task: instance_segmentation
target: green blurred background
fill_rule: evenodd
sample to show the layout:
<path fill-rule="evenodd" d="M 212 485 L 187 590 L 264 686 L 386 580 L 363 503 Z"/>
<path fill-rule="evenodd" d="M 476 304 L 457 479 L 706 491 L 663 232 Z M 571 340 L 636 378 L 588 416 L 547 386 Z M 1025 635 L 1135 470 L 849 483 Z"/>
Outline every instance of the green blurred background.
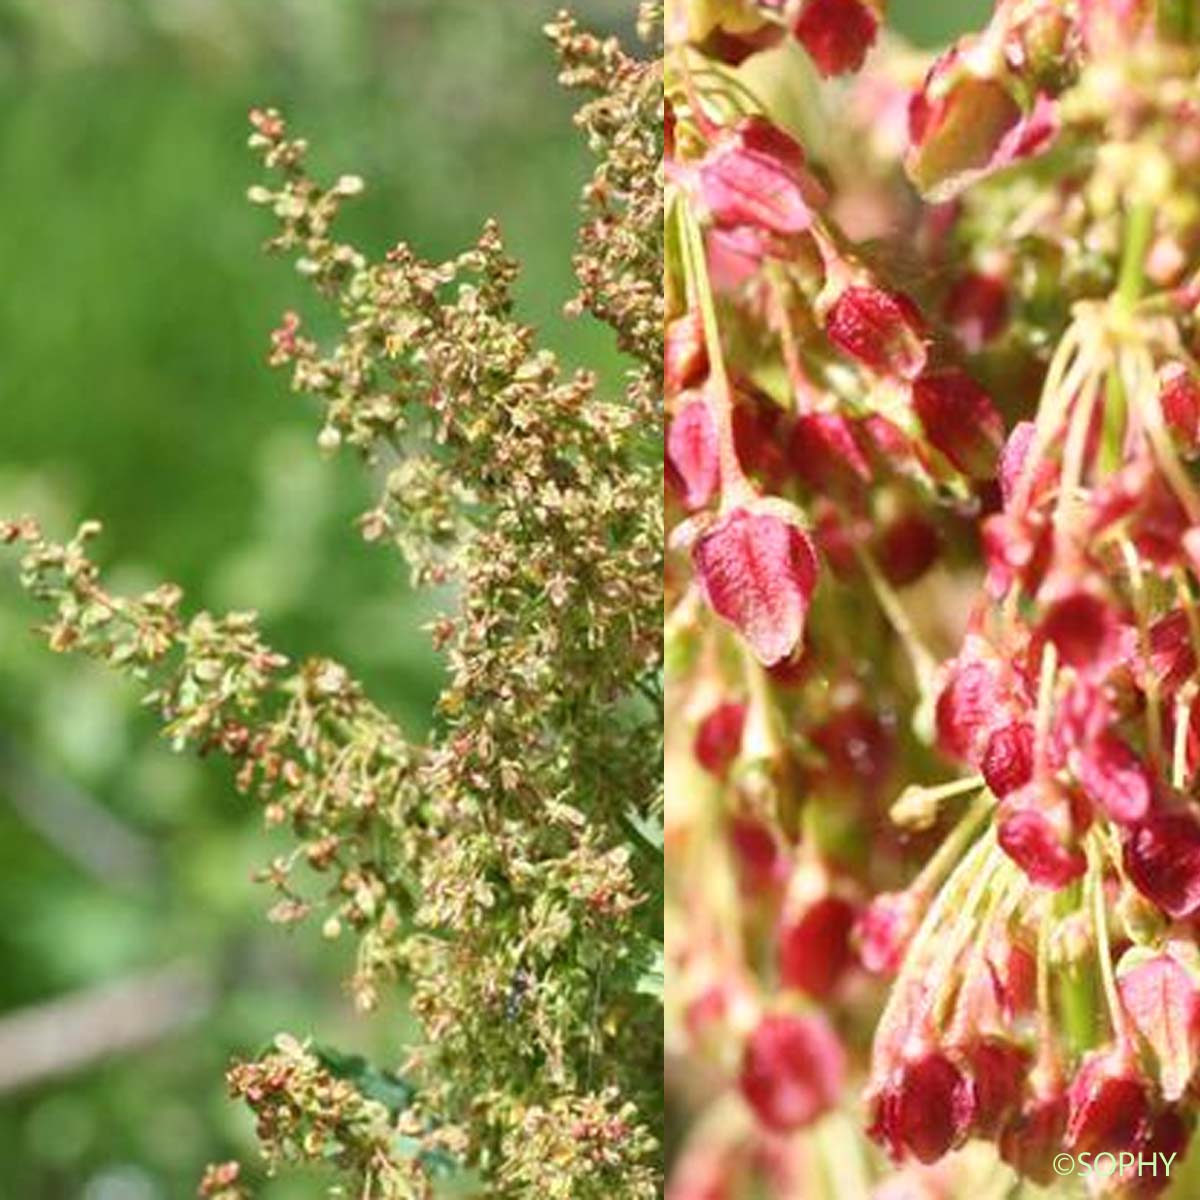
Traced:
<path fill-rule="evenodd" d="M 394 557 L 360 543 L 350 525 L 371 489 L 353 461 L 318 457 L 312 408 L 264 365 L 267 334 L 288 306 L 323 317 L 289 267 L 258 256 L 268 219 L 243 201 L 254 170 L 245 146 L 247 108 L 277 103 L 313 142 L 317 169 L 365 175 L 370 191 L 348 214 L 349 233 L 376 253 L 401 236 L 430 256 L 454 254 L 494 212 L 527 267 L 521 292 L 527 316 L 568 359 L 617 366 L 602 330 L 563 322 L 576 191 L 589 166 L 537 29 L 556 6 L 535 0 L 0 0 L 0 399 L 0 512 L 36 510 L 56 534 L 95 514 L 107 527 L 99 554 L 123 589 L 174 578 L 199 606 L 257 608 L 272 642 L 296 658 L 319 651 L 344 659 L 413 732 L 420 732 L 438 683 L 438 667 L 420 630 L 437 600 L 409 595 Z M 220 765 L 172 758 L 129 689 L 78 662 L 55 660 L 27 631 L 35 616 L 6 561 L 0 569 L 0 1018 L 174 963 L 198 971 L 194 1020 L 156 1047 L 0 1094 L 0 1200 L 156 1200 L 191 1195 L 206 1160 L 254 1153 L 249 1119 L 225 1100 L 221 1076 L 231 1054 L 253 1051 L 282 1027 L 393 1062 L 407 1032 L 401 1005 L 368 1022 L 354 1016 L 338 982 L 349 970 L 349 946 L 279 933 L 261 918 L 266 896 L 249 878 L 277 850 Z M 905 0 L 892 8 L 899 28 L 928 44 L 973 21 L 986 4 Z M 582 0 L 575 6 L 598 27 L 631 35 L 633 0 Z M 318 1195 L 316 1181 L 288 1178 L 263 1189 L 274 1200 Z"/>

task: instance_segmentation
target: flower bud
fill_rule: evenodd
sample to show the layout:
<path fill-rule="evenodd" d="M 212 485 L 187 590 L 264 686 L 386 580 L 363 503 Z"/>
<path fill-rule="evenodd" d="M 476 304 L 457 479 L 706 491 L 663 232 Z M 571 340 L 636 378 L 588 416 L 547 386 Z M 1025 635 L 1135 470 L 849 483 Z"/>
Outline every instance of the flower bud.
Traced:
<path fill-rule="evenodd" d="M 1150 812 L 1154 796 L 1154 780 L 1149 768 L 1119 736 L 1107 730 L 1075 758 L 1075 773 L 1086 796 L 1114 821 L 1124 825 L 1133 825 L 1145 820 Z"/>
<path fill-rule="evenodd" d="M 1007 855 L 1019 866 L 1033 883 L 1056 890 L 1082 877 L 1088 862 L 1078 843 L 1080 833 L 1069 797 L 1051 779 L 1032 782 L 1004 799 L 1001 806 L 998 824 L 998 842 Z"/>
<path fill-rule="evenodd" d="M 964 1140 L 973 1120 L 975 1109 L 974 1092 L 970 1082 L 945 1053 L 931 1048 L 908 1053 L 893 1069 L 870 1103 L 872 1121 L 868 1135 L 887 1147 L 893 1159 L 900 1161 L 907 1153 L 927 1164 L 935 1162 Z"/>
<path fill-rule="evenodd" d="M 807 1126 L 837 1104 L 845 1072 L 845 1055 L 838 1038 L 822 1016 L 805 1017 L 780 1014 L 764 1016 L 747 1041 L 739 1081 L 742 1094 L 764 1126 L 784 1134 Z"/>
<path fill-rule="evenodd" d="M 1159 401 L 1164 419 L 1185 453 L 1195 453 L 1200 447 L 1200 383 L 1187 367 L 1182 364 L 1173 364 L 1162 372 L 1160 379 Z"/>
<path fill-rule="evenodd" d="M 818 1001 L 829 997 L 854 959 L 849 938 L 855 921 L 855 907 L 846 900 L 833 894 L 825 894 L 808 903 L 799 913 L 786 918 L 779 935 L 778 962 L 780 980 L 784 987 L 798 989 Z"/>
<path fill-rule="evenodd" d="M 1068 1089 L 1069 1116 L 1063 1144 L 1072 1154 L 1109 1152 L 1113 1154 L 1134 1151 L 1150 1129 L 1150 1097 L 1146 1082 L 1138 1072 L 1130 1054 L 1122 1047 L 1095 1050 L 1085 1057 Z"/>
<path fill-rule="evenodd" d="M 1011 1119 L 1001 1132 L 999 1146 L 1001 1158 L 1020 1174 L 1041 1185 L 1049 1185 L 1056 1177 L 1052 1164 L 1055 1155 L 1061 1153 L 1068 1114 L 1068 1099 L 1057 1081 L 1035 1085 L 1035 1090 L 1026 1100 L 1017 1116 Z"/>
<path fill-rule="evenodd" d="M 985 1037 L 971 1042 L 960 1050 L 969 1071 L 974 1090 L 974 1112 L 971 1131 L 975 1136 L 994 1138 L 1009 1119 L 1018 1111 L 1024 1087 L 1031 1065 L 1031 1057 L 1028 1051 L 1009 1041 L 996 1037 Z"/>
<path fill-rule="evenodd" d="M 667 393 L 673 395 L 702 382 L 708 370 L 708 362 L 703 323 L 700 313 L 694 310 L 673 320 L 667 327 L 664 351 L 664 380 Z"/>
<path fill-rule="evenodd" d="M 794 425 L 788 447 L 788 461 L 796 475 L 807 487 L 818 493 L 848 500 L 861 496 L 872 477 L 871 467 L 857 441 L 851 422 L 839 413 L 813 413 L 800 414 Z"/>
<path fill-rule="evenodd" d="M 1004 439 L 1003 422 L 989 395 L 964 372 L 954 368 L 927 373 L 913 384 L 913 406 L 929 441 L 958 470 L 970 478 L 987 479 L 993 476 Z"/>
<path fill-rule="evenodd" d="M 830 341 L 847 355 L 880 375 L 909 382 L 917 378 L 925 368 L 928 353 L 925 341 L 924 326 L 918 308 L 905 296 L 872 286 L 855 285 L 845 288 L 833 303 L 825 317 L 825 332 Z"/>
<path fill-rule="evenodd" d="M 863 0 L 806 0 L 793 26 L 793 32 L 808 52 L 822 75 L 826 77 L 858 70 L 877 35 L 879 18 L 874 8 Z"/>
<path fill-rule="evenodd" d="M 705 716 L 698 727 L 694 742 L 694 753 L 697 760 L 704 769 L 714 776 L 723 777 L 739 756 L 746 717 L 746 705 L 735 702 L 726 702 L 719 705 Z"/>
<path fill-rule="evenodd" d="M 768 666 L 789 658 L 801 643 L 810 599 L 817 580 L 818 564 L 810 539 L 797 525 L 771 513 L 753 513 L 744 507 L 733 510 L 697 540 L 693 548 L 693 563 L 705 595 L 714 612 L 739 630 L 760 662 Z"/>
<path fill-rule="evenodd" d="M 867 970 L 880 975 L 895 975 L 921 920 L 923 905 L 920 898 L 909 891 L 881 893 L 874 897 L 859 917 L 853 932 L 860 959 Z"/>
<path fill-rule="evenodd" d="M 948 324 L 953 328 L 964 348 L 970 353 L 977 353 L 1001 333 L 1008 321 L 1008 288 L 1005 282 L 996 276 L 973 271 L 960 277 L 947 295 L 943 308 L 943 315 Z"/>
<path fill-rule="evenodd" d="M 988 739 L 980 764 L 980 768 L 990 791 L 999 799 L 1027 785 L 1033 777 L 1035 740 L 1033 727 L 1028 721 L 1015 721 L 998 727 Z"/>
<path fill-rule="evenodd" d="M 1123 859 L 1127 874 L 1137 888 L 1171 917 L 1184 920 L 1200 910 L 1200 823 L 1189 811 L 1156 816 L 1132 831 L 1126 840 Z"/>

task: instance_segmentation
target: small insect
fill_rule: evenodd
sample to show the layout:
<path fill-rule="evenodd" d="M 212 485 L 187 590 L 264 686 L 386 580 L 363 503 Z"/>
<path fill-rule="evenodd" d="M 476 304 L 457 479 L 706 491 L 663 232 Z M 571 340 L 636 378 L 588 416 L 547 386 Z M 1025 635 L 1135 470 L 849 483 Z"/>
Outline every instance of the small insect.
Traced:
<path fill-rule="evenodd" d="M 510 1022 L 515 1021 L 520 1014 L 525 999 L 532 987 L 534 982 L 533 976 L 522 968 L 517 968 L 513 975 L 505 1003 L 505 1019 Z"/>

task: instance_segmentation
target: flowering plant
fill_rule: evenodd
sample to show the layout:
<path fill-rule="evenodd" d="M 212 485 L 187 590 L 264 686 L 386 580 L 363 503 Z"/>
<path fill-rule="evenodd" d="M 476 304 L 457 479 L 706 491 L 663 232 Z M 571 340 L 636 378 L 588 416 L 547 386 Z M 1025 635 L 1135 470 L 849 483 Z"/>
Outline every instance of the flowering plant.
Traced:
<path fill-rule="evenodd" d="M 669 1087 L 692 1126 L 671 1171 L 670 1200 L 750 1196 L 956 1196 L 1085 1174 L 1093 1191 L 1150 1196 L 1185 1178 L 1200 1049 L 1200 806 L 1200 373 L 1199 12 L 1188 0 L 998 0 L 988 25 L 928 62 L 886 34 L 876 0 L 679 0 L 666 8 L 668 559 L 666 586 L 667 996 Z"/>
<path fill-rule="evenodd" d="M 187 613 L 180 589 L 165 585 L 131 598 L 111 591 L 89 554 L 96 523 L 59 543 L 28 516 L 0 524 L 0 540 L 21 547 L 23 583 L 50 611 L 43 630 L 53 651 L 82 653 L 136 679 L 175 746 L 229 759 L 239 787 L 293 843 L 259 873 L 275 895 L 269 918 L 288 927 L 311 920 L 325 938 L 354 944 L 350 990 L 363 1013 L 399 991 L 425 1033 L 382 1065 L 289 1034 L 228 1072 L 229 1091 L 251 1109 L 270 1170 L 293 1164 L 326 1167 L 331 1195 L 406 1200 L 438 1194 L 648 1200 L 660 1191 L 662 925 L 661 628 L 662 83 L 660 62 L 637 57 L 562 15 L 548 27 L 565 85 L 587 95 L 577 120 L 598 165 L 585 190 L 574 308 L 611 326 L 629 366 L 623 381 L 564 369 L 514 313 L 516 268 L 492 223 L 472 248 L 447 263 L 429 263 L 401 243 L 376 262 L 340 237 L 339 211 L 365 188 L 356 175 L 321 183 L 308 166 L 308 147 L 271 108 L 252 112 L 250 145 L 265 174 L 249 195 L 276 223 L 268 249 L 287 256 L 335 312 L 337 335 L 326 344 L 291 312 L 271 337 L 270 358 L 321 410 L 320 448 L 354 452 L 379 482 L 379 500 L 359 521 L 364 537 L 401 553 L 418 585 L 446 585 L 449 600 L 431 635 L 447 661 L 447 682 L 428 738 L 410 738 L 341 664 L 323 658 L 296 664 L 264 641 L 253 613 Z M 199 1186 L 209 1200 L 242 1200 L 255 1173 L 232 1161 L 211 1166 Z"/>

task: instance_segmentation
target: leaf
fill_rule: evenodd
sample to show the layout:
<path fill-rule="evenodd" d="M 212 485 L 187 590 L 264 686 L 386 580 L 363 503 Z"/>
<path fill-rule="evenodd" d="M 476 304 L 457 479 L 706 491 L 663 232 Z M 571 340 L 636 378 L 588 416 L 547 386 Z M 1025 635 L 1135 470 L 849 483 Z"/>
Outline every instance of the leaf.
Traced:
<path fill-rule="evenodd" d="M 636 988 L 637 994 L 652 996 L 656 998 L 661 1002 L 663 998 L 665 981 L 665 967 L 664 950 L 662 944 L 658 944 L 655 949 L 653 962 L 639 977 Z"/>

